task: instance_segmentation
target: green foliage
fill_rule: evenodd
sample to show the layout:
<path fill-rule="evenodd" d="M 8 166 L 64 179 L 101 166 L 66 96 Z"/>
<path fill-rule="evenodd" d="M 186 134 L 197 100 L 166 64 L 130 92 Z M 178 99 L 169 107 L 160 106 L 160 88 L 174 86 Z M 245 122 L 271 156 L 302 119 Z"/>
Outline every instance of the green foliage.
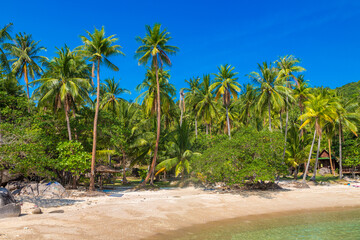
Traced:
<path fill-rule="evenodd" d="M 356 138 L 348 139 L 345 140 L 343 154 L 344 157 L 343 162 L 344 166 L 353 167 L 360 165 L 360 140 L 357 136 Z"/>
<path fill-rule="evenodd" d="M 281 133 L 264 131 L 259 132 L 251 128 L 246 128 L 235 134 L 233 138 L 218 142 L 208 149 L 199 157 L 193 160 L 192 164 L 195 173 L 205 177 L 207 181 L 211 183 L 218 182 L 224 182 L 228 184 L 239 184 L 244 183 L 247 179 L 253 182 L 260 181 L 274 181 L 276 174 L 280 174 L 284 167 L 281 163 L 281 157 L 283 145 L 283 137 Z"/>
<path fill-rule="evenodd" d="M 85 152 L 83 147 L 81 143 L 80 142 L 72 141 L 67 141 L 65 142 L 60 142 L 57 147 L 56 150 L 59 152 L 58 163 L 56 167 L 61 170 L 68 171 L 72 173 L 73 175 L 78 176 L 85 172 L 90 168 L 90 164 L 91 154 Z"/>

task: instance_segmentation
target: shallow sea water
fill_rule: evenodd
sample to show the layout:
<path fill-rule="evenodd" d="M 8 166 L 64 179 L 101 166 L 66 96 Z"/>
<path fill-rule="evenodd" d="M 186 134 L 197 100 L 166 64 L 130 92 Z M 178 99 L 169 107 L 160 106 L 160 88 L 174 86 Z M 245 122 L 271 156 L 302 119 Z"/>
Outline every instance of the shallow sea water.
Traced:
<path fill-rule="evenodd" d="M 157 239 L 195 240 L 211 240 L 215 239 L 234 240 L 242 239 L 251 240 L 294 239 L 327 240 L 360 239 L 360 208 L 341 209 L 301 213 L 289 213 L 270 215 L 245 217 L 237 219 L 215 222 L 204 225 L 199 225 L 192 227 L 183 229 L 159 236 Z"/>

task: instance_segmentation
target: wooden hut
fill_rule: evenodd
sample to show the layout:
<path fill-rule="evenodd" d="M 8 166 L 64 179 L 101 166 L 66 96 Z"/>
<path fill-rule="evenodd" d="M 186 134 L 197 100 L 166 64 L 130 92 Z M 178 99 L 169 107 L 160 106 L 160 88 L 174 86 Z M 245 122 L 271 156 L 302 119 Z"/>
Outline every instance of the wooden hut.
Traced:
<path fill-rule="evenodd" d="M 319 155 L 318 160 L 318 167 L 321 168 L 328 168 L 330 171 L 331 172 L 331 163 L 332 165 L 334 169 L 334 170 L 339 169 L 339 164 L 336 157 L 333 155 L 331 155 L 331 162 L 330 164 L 330 155 L 328 151 L 324 149 Z"/>
<path fill-rule="evenodd" d="M 99 186 L 101 190 L 103 186 L 103 176 L 104 174 L 108 174 L 121 173 L 121 171 L 119 170 L 117 170 L 109 166 L 103 165 L 98 165 L 96 168 L 96 173 L 99 174 Z"/>

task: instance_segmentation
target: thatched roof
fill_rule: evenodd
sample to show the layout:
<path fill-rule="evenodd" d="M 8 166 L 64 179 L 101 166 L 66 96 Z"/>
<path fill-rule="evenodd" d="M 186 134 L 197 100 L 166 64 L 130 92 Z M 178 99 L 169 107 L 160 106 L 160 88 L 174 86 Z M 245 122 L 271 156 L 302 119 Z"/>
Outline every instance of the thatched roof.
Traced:
<path fill-rule="evenodd" d="M 119 173 L 122 171 L 118 170 L 117 170 L 108 166 L 102 165 L 98 165 L 96 168 L 96 172 L 103 173 Z"/>

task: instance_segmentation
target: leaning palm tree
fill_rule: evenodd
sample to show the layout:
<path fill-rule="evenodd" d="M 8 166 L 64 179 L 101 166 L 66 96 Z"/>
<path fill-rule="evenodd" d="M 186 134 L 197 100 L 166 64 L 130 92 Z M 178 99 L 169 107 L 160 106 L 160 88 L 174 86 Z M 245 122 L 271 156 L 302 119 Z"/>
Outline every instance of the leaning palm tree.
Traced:
<path fill-rule="evenodd" d="M 122 46 L 113 44 L 119 40 L 114 35 L 108 36 L 110 37 L 105 37 L 105 31 L 103 26 L 101 30 L 95 29 L 94 33 L 87 32 L 87 36 L 81 36 L 81 38 L 83 45 L 78 48 L 79 52 L 85 57 L 89 59 L 93 63 L 92 74 L 93 78 L 94 75 L 95 64 L 97 68 L 97 93 L 95 113 L 94 120 L 93 140 L 92 155 L 91 167 L 90 188 L 91 191 L 95 190 L 95 163 L 96 151 L 97 129 L 98 115 L 99 111 L 100 99 L 100 65 L 103 64 L 112 70 L 116 71 L 120 70 L 107 58 L 112 56 L 121 55 L 125 54 L 120 50 Z"/>
<path fill-rule="evenodd" d="M 336 116 L 337 102 L 321 94 L 315 96 L 311 96 L 305 103 L 306 109 L 305 113 L 299 117 L 300 120 L 304 120 L 304 123 L 300 126 L 300 130 L 307 125 L 314 124 L 314 135 L 310 151 L 308 160 L 305 171 L 303 177 L 303 181 L 305 181 L 310 162 L 313 146 L 315 141 L 316 133 L 318 136 L 318 143 L 316 159 L 313 176 L 312 176 L 311 180 L 315 180 L 316 176 L 319 152 L 323 126 L 328 122 L 333 123 Z"/>
<path fill-rule="evenodd" d="M 135 55 L 138 60 L 139 64 L 147 65 L 150 60 L 151 62 L 151 67 L 155 72 L 156 76 L 157 90 L 157 107 L 156 111 L 157 115 L 157 134 L 156 143 L 154 151 L 154 157 L 151 166 L 150 170 L 143 184 L 144 186 L 150 178 L 151 184 L 153 184 L 153 179 L 160 137 L 161 118 L 160 87 L 158 74 L 159 70 L 163 68 L 163 64 L 170 66 L 172 65 L 169 57 L 167 56 L 170 54 L 174 54 L 178 51 L 178 47 L 167 45 L 169 40 L 171 40 L 170 33 L 165 29 L 161 31 L 161 24 L 155 24 L 152 28 L 148 25 L 145 26 L 146 30 L 146 34 L 144 38 L 136 37 L 137 40 L 141 45 L 136 51 Z"/>
<path fill-rule="evenodd" d="M 14 73 L 16 77 L 20 78 L 24 77 L 25 82 L 26 86 L 27 94 L 28 99 L 30 99 L 29 86 L 29 76 L 33 81 L 37 77 L 41 75 L 43 71 L 39 63 L 47 60 L 47 58 L 39 55 L 39 52 L 47 49 L 45 47 L 39 46 L 40 41 L 35 42 L 32 38 L 32 35 L 24 34 L 20 33 L 16 35 L 13 43 L 4 44 L 4 48 L 9 51 L 9 55 L 13 58 L 8 61 L 12 62 L 12 73 Z"/>
<path fill-rule="evenodd" d="M 128 90 L 120 87 L 120 83 L 116 82 L 114 78 L 109 78 L 104 80 L 106 82 L 101 84 L 100 93 L 101 97 L 100 104 L 100 108 L 106 110 L 113 112 L 111 113 L 115 113 L 119 110 L 120 102 L 124 100 L 118 96 L 125 93 L 130 94 L 132 93 Z"/>
<path fill-rule="evenodd" d="M 253 72 L 249 74 L 249 77 L 253 79 L 254 82 L 260 85 L 260 90 L 261 92 L 258 99 L 258 110 L 261 112 L 265 105 L 267 106 L 269 122 L 269 130 L 272 131 L 271 122 L 271 111 L 272 107 L 279 109 L 285 104 L 283 96 L 290 96 L 290 89 L 283 85 L 282 80 L 277 78 L 277 72 L 276 68 L 271 65 L 264 62 L 262 65 L 258 64 L 259 72 Z"/>
<path fill-rule="evenodd" d="M 43 75 L 41 79 L 34 81 L 34 83 L 40 83 L 39 88 L 35 90 L 35 96 L 39 96 L 39 105 L 50 103 L 54 107 L 55 111 L 62 106 L 64 108 L 69 140 L 71 141 L 72 137 L 70 124 L 69 113 L 71 107 L 75 108 L 75 104 L 77 100 L 79 101 L 86 100 L 90 101 L 89 94 L 89 90 L 91 89 L 90 78 L 90 68 L 83 58 L 78 56 L 66 46 L 56 52 L 57 56 L 50 61 L 46 63 L 47 70 Z"/>
<path fill-rule="evenodd" d="M 298 65 L 300 62 L 300 60 L 291 55 L 289 56 L 280 57 L 276 62 L 279 71 L 278 72 L 278 79 L 282 79 L 286 81 L 287 83 L 287 87 L 290 87 L 290 82 L 292 78 L 298 85 L 298 81 L 297 79 L 294 75 L 294 73 L 305 71 L 305 68 L 302 67 Z M 288 113 L 289 113 L 288 109 L 289 101 L 288 96 L 286 96 L 286 113 L 285 134 L 285 138 L 283 156 L 283 160 L 285 157 L 286 145 L 287 141 L 288 121 L 289 117 Z"/>
<path fill-rule="evenodd" d="M 211 90 L 214 90 L 216 93 L 215 99 L 217 100 L 221 95 L 223 98 L 223 103 L 226 109 L 227 129 L 228 135 L 231 140 L 230 123 L 228 111 L 228 108 L 231 102 L 231 96 L 236 100 L 238 96 L 238 92 L 240 92 L 240 85 L 237 81 L 238 77 L 234 77 L 239 73 L 235 72 L 234 71 L 235 67 L 231 67 L 233 66 L 226 64 L 219 67 L 218 68 L 219 72 L 213 75 L 215 75 L 215 81 L 211 86 Z"/>

